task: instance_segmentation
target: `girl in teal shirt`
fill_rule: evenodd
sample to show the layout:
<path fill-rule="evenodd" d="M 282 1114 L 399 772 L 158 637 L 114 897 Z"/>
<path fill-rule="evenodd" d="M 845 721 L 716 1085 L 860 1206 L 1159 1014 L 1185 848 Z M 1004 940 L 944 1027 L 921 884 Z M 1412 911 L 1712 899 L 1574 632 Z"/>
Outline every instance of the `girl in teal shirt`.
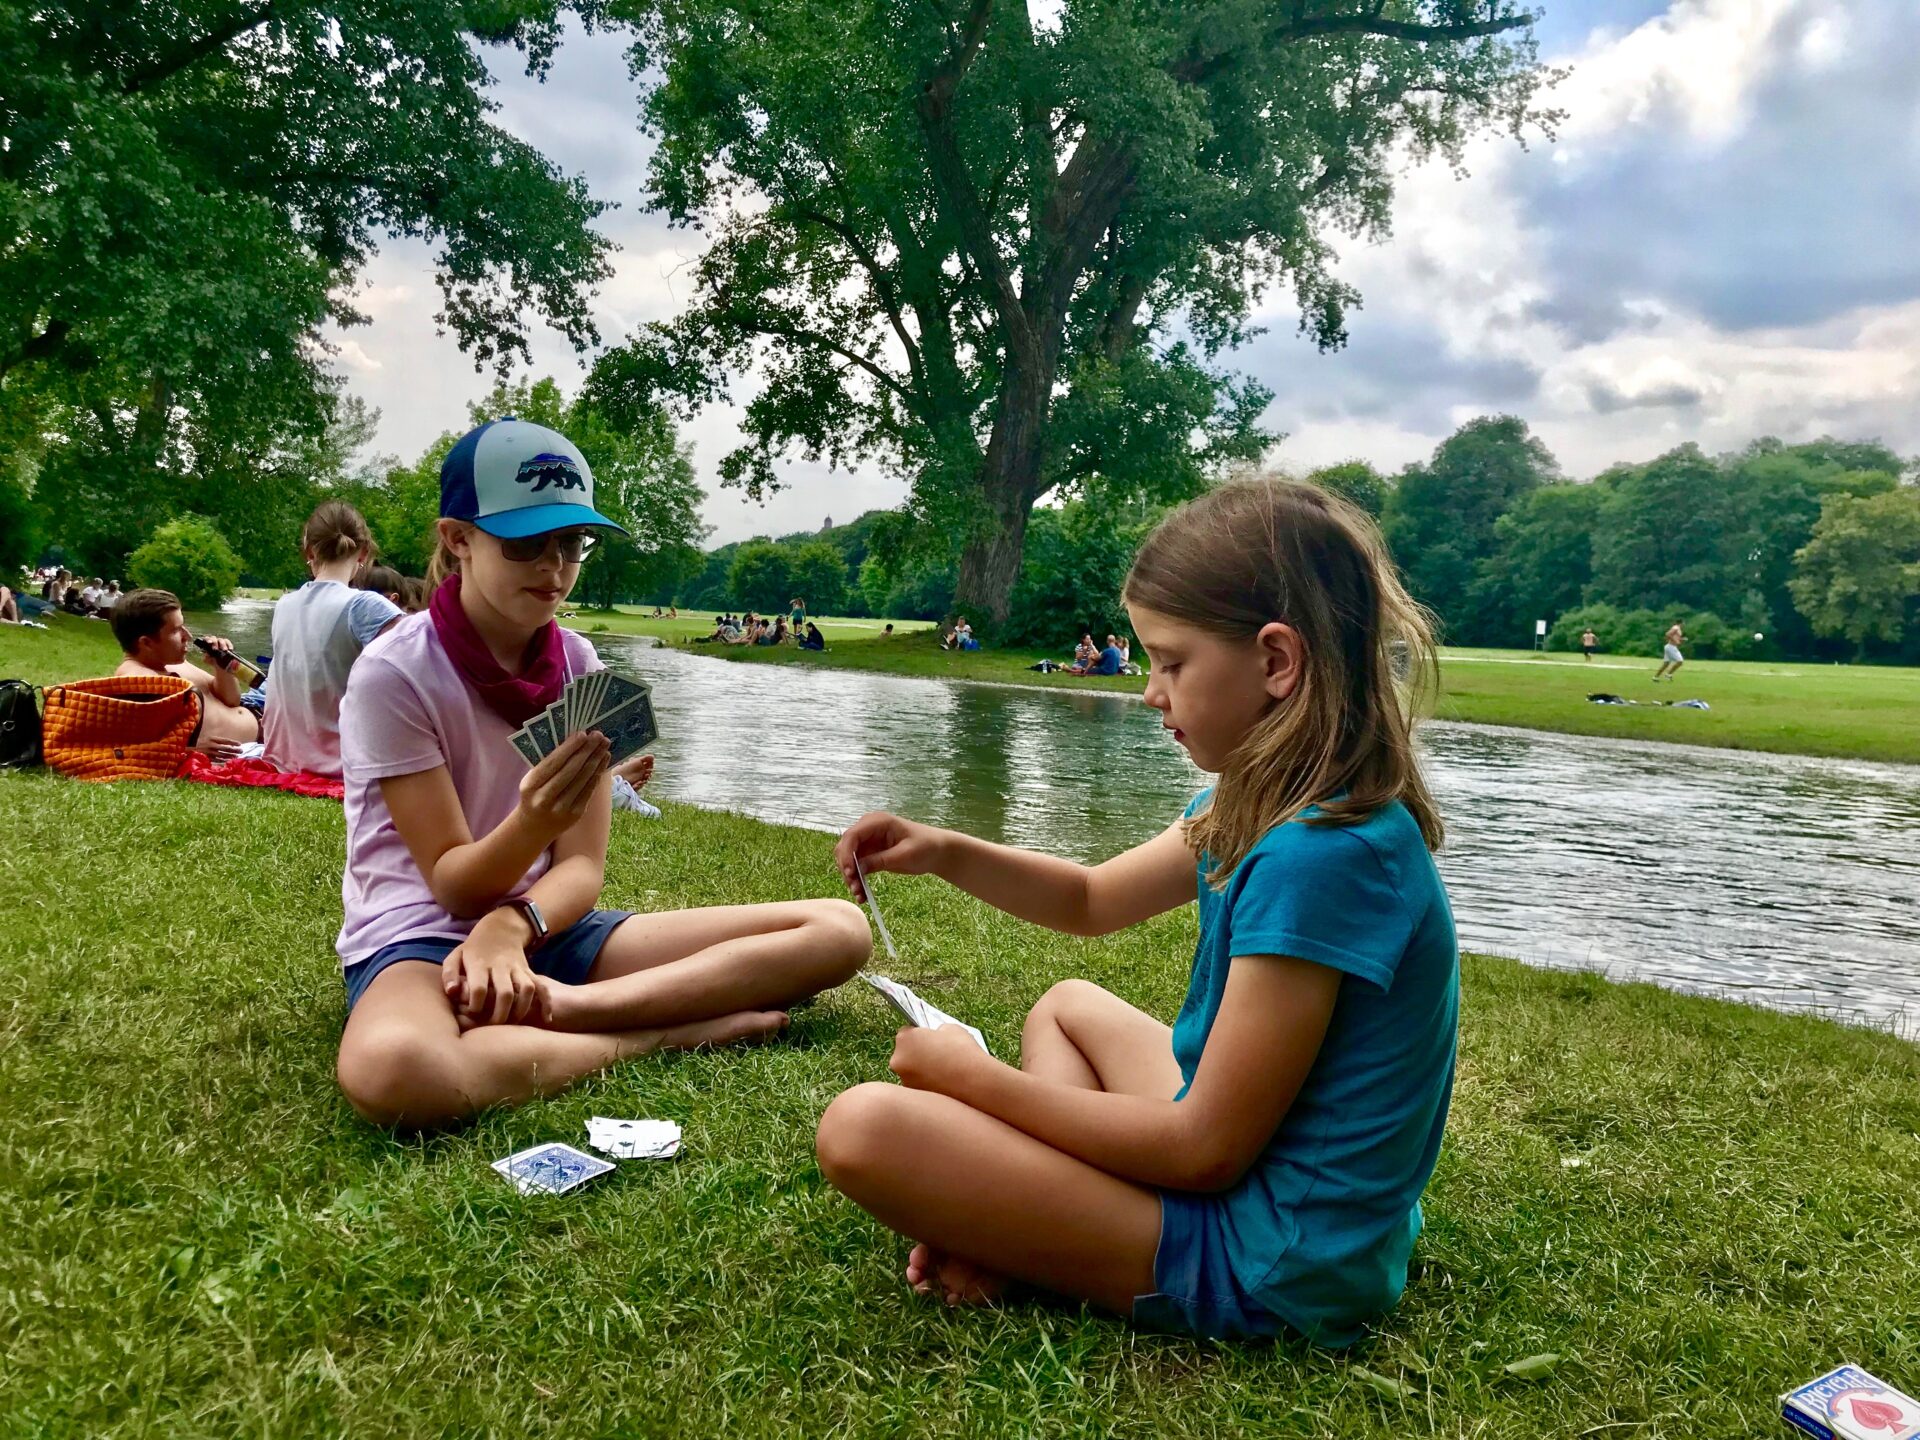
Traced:
<path fill-rule="evenodd" d="M 936 874 L 1013 915 L 1074 935 L 1106 934 L 1197 900 L 1199 933 L 1186 1000 L 1171 1028 L 1088 981 L 1054 985 L 1026 1019 L 1018 1069 L 990 1058 L 959 1028 L 902 1030 L 890 1065 L 902 1085 L 864 1084 L 839 1095 L 822 1118 L 816 1146 L 826 1177 L 874 1216 L 913 1240 L 907 1282 L 952 1304 L 993 1301 L 1015 1279 L 1155 1325 L 1220 1337 L 1271 1335 L 1289 1327 L 1325 1345 L 1348 1345 L 1399 1300 L 1421 1219 L 1419 1198 L 1436 1163 L 1451 1090 L 1458 1014 L 1458 949 L 1446 895 L 1431 857 L 1443 828 L 1414 753 L 1409 693 L 1435 675 L 1432 635 L 1364 514 L 1309 485 L 1262 480 L 1219 488 L 1170 516 L 1140 548 L 1123 597 L 1151 664 L 1145 702 L 1216 783 L 1158 838 L 1092 868 L 873 813 L 842 836 L 835 856 L 857 897 L 858 870 Z"/>

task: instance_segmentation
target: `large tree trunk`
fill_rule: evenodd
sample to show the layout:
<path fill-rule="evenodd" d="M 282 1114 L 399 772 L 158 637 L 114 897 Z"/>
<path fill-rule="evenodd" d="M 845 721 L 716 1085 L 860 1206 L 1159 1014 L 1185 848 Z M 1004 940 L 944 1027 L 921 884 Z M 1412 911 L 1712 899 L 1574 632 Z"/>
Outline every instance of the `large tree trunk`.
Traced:
<path fill-rule="evenodd" d="M 991 629 L 1006 621 L 1012 591 L 1021 567 L 1028 515 L 1040 492 L 1045 453 L 1047 410 L 1057 364 L 1058 336 L 1043 337 L 1028 355 L 1016 355 L 1005 376 L 995 423 L 979 472 L 980 497 L 986 512 L 983 526 L 968 540 L 961 557 L 955 595 L 956 613 L 983 618 Z"/>

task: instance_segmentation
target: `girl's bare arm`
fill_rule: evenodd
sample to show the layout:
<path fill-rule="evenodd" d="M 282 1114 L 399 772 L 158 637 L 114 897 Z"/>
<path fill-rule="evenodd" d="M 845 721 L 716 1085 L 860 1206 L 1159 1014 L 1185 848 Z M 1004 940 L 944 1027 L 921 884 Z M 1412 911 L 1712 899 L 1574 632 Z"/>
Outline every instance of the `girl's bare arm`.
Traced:
<path fill-rule="evenodd" d="M 607 741 L 589 731 L 571 737 L 536 766 L 522 783 L 521 801 L 505 820 L 480 839 L 474 839 L 447 768 L 443 765 L 424 771 L 380 780 L 381 793 L 397 829 L 435 897 L 450 914 L 462 918 L 481 917 L 505 899 L 544 850 L 588 814 L 591 801 L 606 773 Z M 600 855 L 603 864 L 605 837 L 602 830 Z"/>
<path fill-rule="evenodd" d="M 1010 915 L 1072 935 L 1108 934 L 1191 901 L 1195 892 L 1194 863 L 1176 824 L 1151 840 L 1095 867 L 995 843 L 878 812 L 863 817 L 843 834 L 835 854 L 851 892 L 864 899 L 853 862 L 856 855 L 866 870 L 936 874 Z"/>

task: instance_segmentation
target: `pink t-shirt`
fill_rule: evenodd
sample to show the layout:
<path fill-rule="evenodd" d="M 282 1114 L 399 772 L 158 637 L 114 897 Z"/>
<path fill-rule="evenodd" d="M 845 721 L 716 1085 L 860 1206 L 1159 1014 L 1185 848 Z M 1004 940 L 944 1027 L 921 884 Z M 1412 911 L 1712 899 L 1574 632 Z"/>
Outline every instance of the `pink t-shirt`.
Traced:
<path fill-rule="evenodd" d="M 399 940 L 426 936 L 465 937 L 476 921 L 453 917 L 439 904 L 394 825 L 378 781 L 447 766 L 473 838 L 485 837 L 515 809 L 526 764 L 507 738 L 517 728 L 486 706 L 458 673 L 440 643 L 428 613 L 404 618 L 365 649 L 351 671 L 340 709 L 340 739 L 344 773 L 347 858 L 342 887 L 344 918 L 336 947 L 346 967 Z M 603 668 L 589 641 L 563 630 L 568 677 Z M 511 893 L 523 894 L 549 867 L 551 852 L 543 852 Z"/>

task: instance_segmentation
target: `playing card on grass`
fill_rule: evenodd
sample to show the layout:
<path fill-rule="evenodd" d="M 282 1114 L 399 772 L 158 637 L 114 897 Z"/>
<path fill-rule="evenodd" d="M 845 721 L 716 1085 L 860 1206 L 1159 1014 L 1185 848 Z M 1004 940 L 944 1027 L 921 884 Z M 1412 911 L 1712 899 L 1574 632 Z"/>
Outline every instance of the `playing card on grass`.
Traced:
<path fill-rule="evenodd" d="M 668 1120 L 639 1120 L 594 1116 L 587 1121 L 589 1143 L 592 1147 L 618 1159 L 665 1159 L 677 1155 L 682 1139 L 682 1131 L 679 1123 Z"/>
<path fill-rule="evenodd" d="M 511 1181 L 522 1194 L 541 1193 L 563 1194 L 614 1168 L 611 1163 L 562 1143 L 550 1143 L 529 1148 L 493 1163 L 492 1167 Z"/>

